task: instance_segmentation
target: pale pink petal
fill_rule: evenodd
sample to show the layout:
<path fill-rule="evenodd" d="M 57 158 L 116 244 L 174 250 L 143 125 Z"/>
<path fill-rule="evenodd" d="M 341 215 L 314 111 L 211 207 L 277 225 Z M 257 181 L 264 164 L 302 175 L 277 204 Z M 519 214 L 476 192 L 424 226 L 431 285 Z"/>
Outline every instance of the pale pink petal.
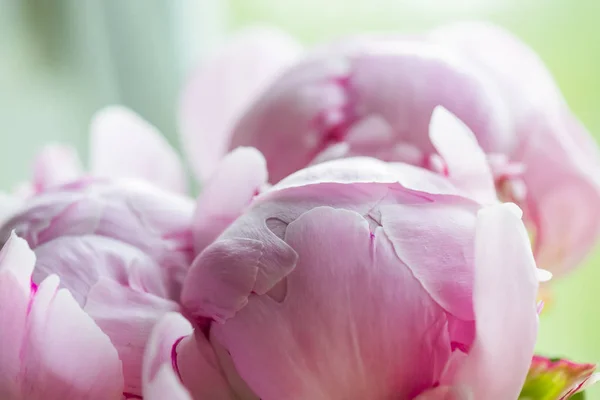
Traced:
<path fill-rule="evenodd" d="M 142 395 L 142 384 L 141 379 L 144 350 L 152 329 L 162 316 L 169 312 L 179 310 L 179 306 L 174 302 L 146 293 L 135 290 L 102 277 L 91 289 L 88 295 L 84 310 L 111 340 L 116 349 L 123 364 L 123 371 L 125 392 L 138 395 Z"/>
<path fill-rule="evenodd" d="M 181 338 L 188 336 L 193 334 L 193 329 L 191 325 L 181 314 L 173 312 L 168 312 L 156 323 L 152 330 L 148 340 L 144 355 L 144 361 L 142 371 L 142 380 L 144 387 L 145 395 L 150 393 L 145 391 L 145 386 L 153 380 L 161 367 L 166 364 L 172 367 L 178 365 L 173 363 L 173 348 Z"/>
<path fill-rule="evenodd" d="M 25 294 L 31 290 L 31 277 L 36 260 L 35 255 L 24 240 L 16 235 L 13 230 L 6 242 L 0 250 L 0 271 L 8 271 L 16 278 L 19 284 L 23 289 Z"/>
<path fill-rule="evenodd" d="M 429 142 L 429 126 L 434 109 L 439 106 L 444 107 L 461 120 L 474 132 L 478 133 L 479 144 L 487 151 L 502 147 L 513 138 L 508 135 L 510 126 L 506 118 L 507 114 L 506 105 L 497 97 L 497 89 L 486 77 L 464 60 L 446 48 L 433 43 L 407 38 L 397 40 L 374 40 L 370 43 L 366 43 L 362 52 L 353 57 L 353 69 L 349 82 L 349 92 L 359 116 L 378 115 L 384 118 L 394 132 L 396 141 L 411 143 L 426 153 L 434 149 Z"/>
<path fill-rule="evenodd" d="M 70 146 L 64 145 L 48 145 L 38 154 L 34 160 L 33 167 L 33 176 L 32 183 L 35 191 L 39 192 L 51 187 L 59 186 L 63 184 L 71 182 L 79 178 L 83 175 L 83 170 L 77 150 Z"/>
<path fill-rule="evenodd" d="M 277 293 L 248 296 L 247 305 L 222 324 L 213 324 L 214 337 L 231 355 L 234 364 L 242 379 L 263 399 L 306 399 L 323 400 L 353 398 L 396 398 L 409 399 L 434 385 L 451 350 L 443 311 L 426 293 L 410 271 L 399 264 L 391 244 L 381 228 L 370 231 L 367 221 L 356 212 L 320 207 L 305 213 L 289 225 L 285 232 L 285 240 L 298 254 L 298 264 L 283 280 Z M 206 260 L 194 268 L 205 269 L 226 268 L 229 252 L 224 252 L 221 256 Z M 266 242 L 262 257 L 273 257 L 279 250 Z M 198 291 L 197 296 L 213 296 L 213 293 Z"/>
<path fill-rule="evenodd" d="M 102 177 L 143 179 L 164 189 L 179 193 L 187 193 L 187 177 L 179 156 L 167 141 L 157 129 L 134 112 L 124 107 L 116 106 L 111 106 L 100 111 L 94 116 L 91 124 L 90 163 L 91 174 Z"/>
<path fill-rule="evenodd" d="M 194 241 L 195 252 L 198 254 L 223 232 L 230 223 L 238 217 L 267 183 L 267 173 L 265 160 L 261 153 L 253 148 L 238 148 L 226 156 L 220 163 L 198 197 L 193 225 Z"/>
<path fill-rule="evenodd" d="M 433 112 L 430 125 L 430 138 L 434 146 L 445 162 L 448 172 L 449 179 L 457 186 L 477 200 L 483 203 L 493 203 L 497 201 L 494 180 L 485 154 L 477 142 L 476 138 L 466 125 L 443 107 L 436 107 Z"/>
<path fill-rule="evenodd" d="M 12 234 L 0 252 L 0 332 L 2 336 L 0 343 L 0 398 L 12 399 L 19 395 L 20 387 L 18 380 L 21 369 L 20 351 L 26 332 L 28 308 L 31 298 L 32 287 L 30 278 L 35 264 L 35 255 L 28 247 L 25 241 Z"/>
<path fill-rule="evenodd" d="M 163 364 L 152 380 L 144 386 L 144 400 L 163 400 L 167 399 L 172 400 L 193 400 L 189 393 L 184 387 L 174 371 L 169 365 Z"/>
<path fill-rule="evenodd" d="M 557 114 L 538 121 L 529 125 L 530 137 L 523 144 L 519 157 L 527 166 L 523 174 L 523 180 L 526 184 L 527 192 L 525 214 L 534 229 L 535 256 L 539 266 L 547 269 L 558 276 L 567 272 L 582 261 L 597 240 L 600 230 L 600 178 L 596 172 L 598 169 L 597 160 L 583 156 L 577 144 L 566 134 L 569 128 L 569 120 L 574 118 L 567 114 Z"/>
<path fill-rule="evenodd" d="M 92 400 L 120 400 L 123 392 L 123 380 L 120 361 L 114 347 L 108 338 L 74 300 L 67 290 L 58 290 L 59 281 L 57 276 L 50 276 L 36 288 L 27 276 L 33 268 L 34 256 L 23 240 L 12 235 L 0 254 L 0 337 L 0 398 L 20 400 L 60 400 L 70 398 L 84 398 Z"/>
<path fill-rule="evenodd" d="M 253 292 L 266 293 L 295 266 L 296 254 L 292 249 L 268 231 L 263 239 L 270 240 L 277 256 L 263 259 L 265 245 L 258 240 L 242 238 L 224 239 L 217 240 L 203 251 L 195 260 L 186 279 L 182 293 L 182 300 L 185 305 L 193 310 L 196 316 L 208 317 L 221 322 L 231 317 L 247 304 L 248 296 Z"/>
<path fill-rule="evenodd" d="M 200 181 L 206 180 L 212 173 L 218 161 L 228 151 L 231 133 L 238 119 L 263 90 L 287 67 L 299 57 L 302 51 L 301 46 L 289 36 L 278 30 L 270 28 L 251 28 L 240 32 L 229 41 L 219 53 L 206 60 L 194 74 L 183 93 L 180 115 L 180 131 L 184 150 L 195 174 Z"/>
<path fill-rule="evenodd" d="M 300 170 L 290 175 L 269 189 L 267 192 L 273 192 L 287 188 L 300 187 L 308 184 L 335 183 L 353 184 L 366 183 L 398 183 L 408 189 L 438 194 L 460 194 L 460 190 L 447 179 L 422 168 L 400 163 L 387 163 L 376 159 L 364 157 L 352 157 L 320 163 Z"/>
<path fill-rule="evenodd" d="M 474 400 L 472 395 L 468 389 L 460 386 L 452 387 L 445 386 L 443 387 L 439 387 L 428 391 L 422 394 L 413 400 Z"/>
<path fill-rule="evenodd" d="M 107 335 L 102 332 L 90 317 L 85 314 L 66 290 L 62 289 L 57 291 L 58 279 L 52 283 L 49 278 L 40 285 L 30 310 L 30 325 L 24 348 L 23 359 L 23 366 L 26 371 L 22 381 L 25 399 L 59 399 L 84 397 L 101 400 L 108 399 L 120 399 L 123 388 L 121 365 L 116 352 Z"/>
<path fill-rule="evenodd" d="M 447 376 L 443 380 L 467 386 L 473 391 L 474 397 L 492 400 L 516 399 L 523 385 L 532 357 L 537 334 L 537 325 L 536 298 L 538 286 L 535 270 L 535 262 L 532 255 L 526 230 L 520 219 L 520 210 L 511 203 L 486 207 L 478 213 L 475 244 L 475 267 L 474 304 L 476 320 L 476 338 L 472 347 L 453 377 Z"/>
<path fill-rule="evenodd" d="M 190 323 L 178 313 L 168 313 L 156 324 L 149 339 L 144 358 L 143 373 L 144 394 L 145 398 L 160 400 L 168 398 L 179 399 L 179 397 L 169 397 L 177 395 L 182 397 L 184 392 L 186 396 L 180 399 L 192 398 L 196 400 L 231 400 L 235 399 L 219 367 L 217 359 L 207 340 L 201 332 L 194 335 Z M 168 397 L 159 397 L 158 393 L 170 393 Z M 183 386 L 181 380 L 186 384 L 187 390 Z"/>
<path fill-rule="evenodd" d="M 473 256 L 472 252 L 476 217 L 476 207 L 470 204 L 452 207 L 440 202 L 411 205 L 398 204 L 379 207 L 381 216 L 380 222 L 391 242 L 398 257 L 411 271 L 414 276 L 433 299 L 448 312 L 465 321 L 475 320 L 472 306 L 473 268 Z"/>

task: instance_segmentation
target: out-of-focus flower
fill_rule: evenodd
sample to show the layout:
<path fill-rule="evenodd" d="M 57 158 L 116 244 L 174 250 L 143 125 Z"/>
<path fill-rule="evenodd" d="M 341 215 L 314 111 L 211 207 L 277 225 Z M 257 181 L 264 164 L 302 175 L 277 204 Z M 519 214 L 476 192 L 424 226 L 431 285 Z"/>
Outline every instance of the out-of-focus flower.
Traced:
<path fill-rule="evenodd" d="M 90 163 L 88 172 L 84 170 L 76 150 L 68 145 L 47 145 L 34 160 L 32 182 L 23 188 L 24 193 L 38 193 L 48 189 L 69 183 L 86 175 L 103 178 L 142 180 L 169 191 L 182 194 L 187 192 L 187 178 L 179 156 L 157 129 L 129 109 L 119 106 L 110 106 L 97 112 L 92 119 L 90 130 L 90 144 L 89 149 Z"/>
<path fill-rule="evenodd" d="M 157 129 L 131 110 L 120 106 L 111 106 L 98 111 L 92 119 L 90 130 L 89 169 L 84 169 L 77 150 L 69 144 L 48 144 L 38 153 L 33 162 L 31 180 L 20 183 L 14 191 L 8 194 L 0 193 L 0 223 L 14 213 L 28 197 L 89 177 L 116 179 L 120 180 L 127 179 L 143 181 L 168 191 L 180 194 L 187 194 L 187 176 L 179 156 Z"/>
<path fill-rule="evenodd" d="M 483 74 L 496 84 L 509 110 L 509 116 L 513 126 L 510 146 L 498 150 L 506 161 L 496 164 L 497 181 L 501 191 L 510 199 L 519 203 L 535 235 L 535 253 L 538 264 L 550 268 L 555 273 L 561 273 L 576 265 L 586 255 L 597 239 L 600 226 L 600 153 L 597 145 L 585 128 L 570 111 L 554 80 L 542 61 L 531 49 L 504 30 L 485 23 L 454 24 L 434 30 L 429 36 L 432 40 L 454 49 L 467 59 Z M 514 174 L 511 165 L 522 168 L 520 173 Z"/>
<path fill-rule="evenodd" d="M 194 205 L 191 199 L 164 191 L 140 182 L 113 182 L 106 180 L 90 179 L 50 188 L 25 200 L 21 207 L 0 229 L 0 241 L 7 238 L 13 231 L 28 242 L 38 258 L 32 273 L 32 284 L 39 285 L 56 275 L 60 278 L 60 286 L 68 290 L 79 306 L 111 340 L 123 365 L 124 387 L 123 392 L 133 397 L 141 395 L 141 368 L 143 353 L 150 330 L 164 313 L 179 310 L 178 300 L 183 278 L 193 258 L 191 226 Z"/>
<path fill-rule="evenodd" d="M 297 172 L 258 196 L 228 228 L 197 257 L 185 281 L 182 298 L 187 313 L 204 322 L 206 317 L 216 321 L 206 329 L 161 336 L 175 347 L 174 372 L 166 368 L 150 377 L 158 385 L 175 384 L 172 374 L 178 372 L 191 398 L 252 399 L 413 398 L 437 387 L 462 387 L 476 398 L 499 400 L 517 398 L 528 371 L 537 332 L 536 296 L 538 281 L 527 234 L 519 216 L 520 210 L 512 204 L 481 206 L 441 176 L 422 169 L 365 158 L 330 161 Z M 197 384 L 215 380 L 215 386 Z"/>
<path fill-rule="evenodd" d="M 403 161 L 439 172 L 444 170 L 428 132 L 433 110 L 439 106 L 446 108 L 471 129 L 488 158 L 499 194 L 504 200 L 517 202 L 524 211 L 524 219 L 534 239 L 536 261 L 559 275 L 577 265 L 595 243 L 600 225 L 599 158 L 596 144 L 568 108 L 551 76 L 537 56 L 523 44 L 502 30 L 485 24 L 465 23 L 444 27 L 424 35 L 409 37 L 376 35 L 348 38 L 317 49 L 281 73 L 282 61 L 272 61 L 279 75 L 259 96 L 240 85 L 240 95 L 251 92 L 254 100 L 244 112 L 210 113 L 203 111 L 226 104 L 218 101 L 218 90 L 201 91 L 197 85 L 187 88 L 182 114 L 183 138 L 198 161 L 199 172 L 211 173 L 216 159 L 237 146 L 254 146 L 266 156 L 270 179 L 274 182 L 309 164 L 334 158 L 362 155 L 376 157 L 386 161 Z M 219 81 L 233 75 L 231 69 L 247 67 L 234 62 L 233 50 L 244 42 L 239 38 L 226 53 L 231 66 L 221 75 L 217 69 L 202 68 L 196 81 Z M 282 33 L 272 33 L 264 37 L 254 37 L 268 50 L 270 41 L 287 49 L 298 49 L 288 40 L 281 40 Z M 262 62 L 270 62 L 269 57 L 262 57 Z"/>

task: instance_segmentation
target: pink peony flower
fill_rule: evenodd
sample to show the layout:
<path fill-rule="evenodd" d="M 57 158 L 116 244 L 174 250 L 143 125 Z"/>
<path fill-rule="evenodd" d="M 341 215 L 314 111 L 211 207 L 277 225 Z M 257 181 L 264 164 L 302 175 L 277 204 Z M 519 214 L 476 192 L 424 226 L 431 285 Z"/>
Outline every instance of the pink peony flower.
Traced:
<path fill-rule="evenodd" d="M 180 394 L 182 399 L 329 399 L 338 398 L 401 399 L 430 398 L 446 389 L 492 400 L 517 399 L 530 364 L 537 331 L 536 297 L 538 280 L 526 230 L 520 220 L 520 211 L 512 204 L 483 206 L 467 197 L 444 177 L 403 164 L 387 164 L 373 159 L 359 158 L 327 162 L 299 171 L 253 199 L 236 220 L 197 256 L 183 286 L 182 299 L 187 313 L 200 323 L 195 331 L 179 317 L 168 317 L 157 330 L 153 355 L 153 370 L 147 377 L 154 387 Z M 214 322 L 206 326 L 207 317 Z"/>
<path fill-rule="evenodd" d="M 5 239 L 13 232 L 25 239 L 35 252 L 37 260 L 28 275 L 27 286 L 31 275 L 31 287 L 43 286 L 46 281 L 52 281 L 55 287 L 59 285 L 66 292 L 81 314 L 94 323 L 94 329 L 107 336 L 117 352 L 122 368 L 120 392 L 137 399 L 142 394 L 141 367 L 146 342 L 153 326 L 163 314 L 181 310 L 178 302 L 183 278 L 193 258 L 191 224 L 194 203 L 188 198 L 166 192 L 140 182 L 112 182 L 98 179 L 80 181 L 46 190 L 25 200 L 23 205 L 0 229 L 0 240 Z M 61 351 L 62 346 L 59 342 L 49 344 L 53 352 Z M 11 238 L 5 246 L 10 248 Z M 0 360 L 0 368 L 5 364 Z"/>
<path fill-rule="evenodd" d="M 408 37 L 375 35 L 345 39 L 317 49 L 281 72 L 296 56 L 273 60 L 274 72 L 269 79 L 260 74 L 260 92 L 238 83 L 239 97 L 254 100 L 235 103 L 235 112 L 211 112 L 214 108 L 230 109 L 225 100 L 219 101 L 219 87 L 190 85 L 185 93 L 182 111 L 182 136 L 199 174 L 212 173 L 216 159 L 238 146 L 254 146 L 266 156 L 270 178 L 275 182 L 312 163 L 340 157 L 371 156 L 387 161 L 402 161 L 443 173 L 445 167 L 429 135 L 432 112 L 438 105 L 446 108 L 473 131 L 479 145 L 487 155 L 500 198 L 515 202 L 524 210 L 525 221 L 535 239 L 535 256 L 539 264 L 559 274 L 576 266 L 595 243 L 600 225 L 598 169 L 600 159 L 595 143 L 569 110 L 550 74 L 532 50 L 502 30 L 486 24 L 463 23 L 444 27 L 421 36 Z M 239 65 L 239 76 L 248 76 L 245 71 L 251 57 L 243 49 L 244 40 L 253 40 L 253 47 L 277 50 L 280 54 L 297 53 L 297 46 L 277 31 L 267 35 L 236 39 L 223 54 L 219 64 L 229 68 L 201 68 L 195 82 L 225 81 Z M 263 65 L 271 60 L 262 52 L 255 57 L 264 72 L 269 70 Z M 237 63 L 235 57 L 244 57 L 244 63 Z"/>
<path fill-rule="evenodd" d="M 513 126 L 511 132 L 512 146 L 500 149 L 500 161 L 497 157 L 490 162 L 496 171 L 498 190 L 507 198 L 518 202 L 524 211 L 525 217 L 535 236 L 535 253 L 538 264 L 552 269 L 555 274 L 564 272 L 578 264 L 595 244 L 600 226 L 600 181 L 597 174 L 600 169 L 600 154 L 596 143 L 586 129 L 570 111 L 560 91 L 543 62 L 531 49 L 504 30 L 484 23 L 464 23 L 445 26 L 430 33 L 430 39 L 456 50 L 496 84 L 509 110 L 509 116 Z M 514 166 L 522 170 L 514 174 Z"/>

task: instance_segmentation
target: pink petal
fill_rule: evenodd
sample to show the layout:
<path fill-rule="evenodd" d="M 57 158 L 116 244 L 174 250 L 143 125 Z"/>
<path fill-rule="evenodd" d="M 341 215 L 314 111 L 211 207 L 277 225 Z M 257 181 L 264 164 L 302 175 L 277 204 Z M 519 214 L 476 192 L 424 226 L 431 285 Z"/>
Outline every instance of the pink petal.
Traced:
<path fill-rule="evenodd" d="M 145 385 L 144 390 L 144 399 L 149 400 L 162 400 L 166 399 L 173 400 L 192 400 L 192 398 L 187 390 L 183 386 L 174 371 L 166 364 L 161 366 L 158 372 L 152 381 Z"/>
<path fill-rule="evenodd" d="M 445 162 L 448 169 L 449 177 L 454 184 L 482 203 L 493 203 L 497 201 L 494 180 L 485 154 L 477 142 L 475 137 L 468 127 L 443 107 L 436 107 L 433 112 L 430 125 L 430 138 L 434 146 Z"/>
<path fill-rule="evenodd" d="M 32 272 L 34 257 L 23 240 L 12 236 L 0 254 L 0 335 L 2 339 L 0 346 L 0 394 L 2 398 L 30 400 L 57 400 L 69 398 L 81 398 L 103 400 L 121 400 L 123 388 L 121 364 L 110 340 L 82 310 L 66 290 L 57 290 L 59 281 L 56 276 L 49 277 L 37 287 L 32 286 L 26 275 Z"/>
<path fill-rule="evenodd" d="M 142 384 L 141 379 L 144 350 L 153 327 L 162 316 L 169 312 L 179 310 L 179 306 L 174 302 L 126 287 L 102 277 L 92 288 L 88 295 L 84 310 L 111 340 L 118 352 L 119 356 L 123 363 L 124 391 L 133 394 L 142 395 Z"/>
<path fill-rule="evenodd" d="M 99 111 L 94 117 L 91 125 L 90 166 L 92 174 L 102 177 L 143 179 L 164 189 L 178 193 L 187 193 L 187 177 L 179 156 L 158 130 L 132 111 L 124 107 L 112 106 Z"/>
<path fill-rule="evenodd" d="M 519 157 L 527 167 L 522 175 L 527 187 L 527 199 L 525 207 L 525 214 L 535 228 L 535 255 L 539 266 L 548 269 L 555 275 L 561 275 L 570 270 L 584 258 L 596 242 L 600 231 L 600 182 L 596 160 L 585 157 L 577 144 L 566 134 L 569 130 L 569 121 L 574 118 L 566 113 L 548 117 L 530 126 L 531 137 L 524 143 Z"/>
<path fill-rule="evenodd" d="M 536 298 L 538 286 L 535 270 L 535 262 L 531 253 L 528 235 L 520 219 L 520 210 L 512 204 L 489 206 L 481 210 L 478 215 L 475 244 L 475 272 L 474 302 L 476 321 L 476 339 L 470 351 L 452 377 L 448 376 L 444 379 L 467 386 L 472 390 L 475 398 L 484 398 L 492 400 L 503 400 L 517 398 L 525 380 L 533 354 L 537 333 L 538 322 L 536 308 Z"/>
<path fill-rule="evenodd" d="M 83 169 L 77 151 L 73 147 L 65 145 L 48 145 L 38 154 L 34 160 L 33 167 L 33 184 L 35 191 L 39 192 L 51 187 L 59 186 L 77 179 L 83 175 Z"/>
<path fill-rule="evenodd" d="M 435 194 L 460 194 L 460 192 L 448 179 L 424 169 L 401 163 L 393 163 L 383 162 L 376 159 L 364 157 L 353 157 L 328 161 L 302 169 L 290 175 L 272 187 L 267 193 L 289 188 L 328 183 L 356 184 L 361 183 L 398 183 L 408 189 Z"/>
<path fill-rule="evenodd" d="M 231 392 L 223 375 L 218 366 L 218 361 L 206 338 L 200 333 L 194 336 L 191 325 L 178 313 L 168 313 L 156 324 L 149 339 L 144 358 L 143 372 L 144 394 L 145 398 L 158 400 L 169 399 L 190 399 L 203 400 L 207 399 L 216 400 L 230 400 L 237 399 Z M 184 389 L 180 379 L 185 382 L 188 390 Z M 163 393 L 169 396 L 158 396 Z"/>
<path fill-rule="evenodd" d="M 161 267 L 145 253 L 134 247 L 114 239 L 93 235 L 82 236 L 63 236 L 41 245 L 35 249 L 37 260 L 36 267 L 33 273 L 33 280 L 38 283 L 51 274 L 60 275 L 62 287 L 67 288 L 80 305 L 84 306 L 91 288 L 101 279 L 105 278 L 125 286 L 130 286 L 135 289 L 153 294 L 160 297 L 167 298 L 175 295 L 176 290 L 169 287 L 170 283 Z"/>
<path fill-rule="evenodd" d="M 491 84 L 483 74 L 452 52 L 441 46 L 408 38 L 392 40 L 375 40 L 365 45 L 363 51 L 355 55 L 353 61 L 353 70 L 349 84 L 351 98 L 355 99 L 353 107 L 359 110 L 359 116 L 372 115 L 381 115 L 394 130 L 396 141 L 411 143 L 426 153 L 434 150 L 428 140 L 429 126 L 433 110 L 439 106 L 444 107 L 466 124 L 472 131 L 478 133 L 479 144 L 487 151 L 502 147 L 505 141 L 512 139 L 506 136 L 510 127 L 506 118 L 507 111 L 504 104 L 497 99 L 496 87 Z"/>
<path fill-rule="evenodd" d="M 20 393 L 20 386 L 18 380 L 21 368 L 20 350 L 25 336 L 29 304 L 31 300 L 31 282 L 30 278 L 35 262 L 35 255 L 28 247 L 25 241 L 12 234 L 0 252 L 0 332 L 2 336 L 0 343 L 0 397 L 12 399 Z"/>
<path fill-rule="evenodd" d="M 296 253 L 278 238 L 273 235 L 264 239 L 271 240 L 273 257 L 264 257 L 264 244 L 259 240 L 240 238 L 217 240 L 203 251 L 194 261 L 185 282 L 182 294 L 182 301 L 185 306 L 193 311 L 195 316 L 208 317 L 218 321 L 223 321 L 231 317 L 247 304 L 248 298 L 252 292 L 265 293 L 269 290 L 293 268 L 297 257 Z"/>
<path fill-rule="evenodd" d="M 368 222 L 356 212 L 320 207 L 305 213 L 286 228 L 285 240 L 298 254 L 298 264 L 282 281 L 283 289 L 278 295 L 250 295 L 246 306 L 222 324 L 213 324 L 214 336 L 231 355 L 237 371 L 260 398 L 273 399 L 411 398 L 434 384 L 441 372 L 439 368 L 445 364 L 450 350 L 443 310 L 428 296 L 408 270 L 399 263 L 381 227 L 370 233 Z M 203 260 L 206 264 L 198 267 L 210 269 L 226 266 L 227 252 L 217 258 Z M 266 242 L 263 256 L 271 256 L 271 252 L 278 250 Z"/>
<path fill-rule="evenodd" d="M 181 338 L 193 334 L 193 330 L 191 325 L 180 313 L 170 312 L 163 315 L 153 328 L 146 347 L 144 357 L 144 362 L 142 372 L 142 379 L 144 386 L 154 380 L 160 368 L 164 365 L 168 365 L 173 367 L 173 348 Z"/>
<path fill-rule="evenodd" d="M 219 159 L 227 152 L 232 131 L 239 117 L 276 76 L 299 57 L 302 49 L 292 38 L 279 30 L 267 28 L 255 28 L 242 31 L 232 38 L 218 54 L 209 59 L 195 72 L 183 93 L 180 116 L 181 139 L 189 162 L 199 180 L 204 181 L 211 175 Z"/>
<path fill-rule="evenodd" d="M 470 204 L 452 207 L 447 204 L 437 202 L 428 204 L 406 205 L 400 204 L 380 206 L 381 224 L 392 244 L 397 257 L 403 262 L 433 299 L 448 312 L 465 321 L 474 321 L 472 301 L 473 285 L 473 256 L 472 252 L 476 219 L 476 207 Z"/>
<path fill-rule="evenodd" d="M 417 397 L 415 400 L 473 400 L 473 396 L 467 388 L 456 386 L 458 387 L 439 387 L 426 392 Z"/>
<path fill-rule="evenodd" d="M 7 271 L 11 273 L 17 281 L 23 292 L 28 294 L 31 290 L 31 277 L 34 267 L 36 259 L 35 255 L 24 240 L 16 235 L 13 230 L 6 242 L 0 250 L 0 271 Z"/>
<path fill-rule="evenodd" d="M 224 231 L 230 223 L 238 217 L 267 183 L 267 173 L 265 160 L 260 152 L 252 148 L 238 148 L 226 156 L 219 164 L 216 170 L 207 183 L 198 198 L 193 226 L 195 251 L 197 255 Z"/>

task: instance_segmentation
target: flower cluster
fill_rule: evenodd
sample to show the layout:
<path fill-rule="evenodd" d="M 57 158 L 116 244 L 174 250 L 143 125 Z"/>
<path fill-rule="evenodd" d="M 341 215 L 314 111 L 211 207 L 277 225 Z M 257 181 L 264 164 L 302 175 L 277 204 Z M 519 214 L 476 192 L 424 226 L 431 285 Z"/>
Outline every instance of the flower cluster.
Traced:
<path fill-rule="evenodd" d="M 90 129 L 90 163 L 86 169 L 70 146 L 50 145 L 35 158 L 32 178 L 0 199 L 0 398 L 8 400 L 86 399 L 95 400 L 444 400 L 566 399 L 595 381 L 594 366 L 534 355 L 538 329 L 540 283 L 574 269 L 595 244 L 600 228 L 600 157 L 595 144 L 570 110 L 545 66 L 530 49 L 499 28 L 479 23 L 449 25 L 418 36 L 370 35 L 350 37 L 307 50 L 279 31 L 257 28 L 238 35 L 192 76 L 182 95 L 180 132 L 186 157 L 202 191 L 192 199 L 183 162 L 157 130 L 131 111 L 114 105 L 95 114 Z"/>

